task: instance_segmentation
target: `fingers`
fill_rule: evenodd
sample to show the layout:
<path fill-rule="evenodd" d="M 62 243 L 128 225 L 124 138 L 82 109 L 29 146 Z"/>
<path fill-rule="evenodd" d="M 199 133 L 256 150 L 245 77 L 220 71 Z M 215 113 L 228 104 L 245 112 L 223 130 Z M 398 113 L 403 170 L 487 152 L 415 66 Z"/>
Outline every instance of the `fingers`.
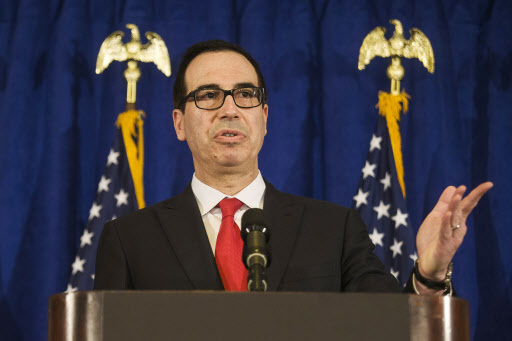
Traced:
<path fill-rule="evenodd" d="M 442 224 L 441 233 L 445 240 L 446 239 L 450 239 L 452 236 L 451 223 L 453 214 L 451 211 L 447 211 L 443 216 L 442 220 Z"/>
<path fill-rule="evenodd" d="M 459 194 L 459 195 L 463 196 L 463 195 L 466 191 L 467 187 L 463 185 L 459 185 L 461 186 L 457 187 L 456 192 L 455 194 Z"/>
<path fill-rule="evenodd" d="M 443 192 L 440 197 L 435 207 L 434 207 L 433 211 L 438 213 L 442 215 L 443 214 L 445 213 L 449 206 L 452 198 L 457 189 L 453 186 L 448 186 Z"/>
<path fill-rule="evenodd" d="M 482 196 L 490 190 L 494 185 L 490 182 L 486 182 L 476 187 L 466 198 L 462 199 L 463 195 L 466 190 L 466 186 L 458 186 L 455 190 L 451 190 L 452 194 L 449 203 L 445 203 L 446 211 L 443 212 L 443 218 L 449 211 L 451 214 L 451 218 L 448 225 L 454 234 L 465 234 L 466 225 L 465 225 L 467 217 L 478 203 Z M 461 227 L 459 231 L 452 229 L 458 225 Z M 443 192 L 442 198 L 447 191 Z M 445 196 L 444 200 L 447 200 Z"/>
<path fill-rule="evenodd" d="M 433 210 L 442 215 L 447 211 L 455 211 L 455 210 L 463 195 L 467 188 L 463 185 L 456 188 L 454 186 L 450 186 L 445 189 L 441 195 L 438 202 Z"/>
<path fill-rule="evenodd" d="M 459 204 L 462 199 L 463 195 L 466 190 L 466 187 L 462 185 L 455 189 L 455 191 L 450 199 L 450 202 L 448 206 L 448 209 L 453 212 L 456 210 Z"/>
<path fill-rule="evenodd" d="M 460 185 L 456 190 L 451 200 L 448 210 L 453 213 L 452 218 L 450 224 L 451 228 L 457 225 L 463 225 L 465 221 L 464 217 L 463 219 L 461 204 L 462 198 L 466 190 L 466 186 Z"/>
<path fill-rule="evenodd" d="M 482 196 L 490 190 L 493 186 L 493 182 L 487 182 L 482 184 L 481 184 L 474 189 L 462 200 L 461 205 L 461 210 L 463 217 L 467 217 L 478 203 Z"/>
<path fill-rule="evenodd" d="M 466 186 L 462 185 L 456 188 L 453 186 L 448 186 L 443 192 L 440 197 L 438 202 L 433 210 L 443 214 L 447 210 L 451 209 L 453 205 L 452 201 L 455 196 L 459 195 L 462 197 L 466 190 Z M 462 201 L 461 212 L 467 216 L 477 204 L 481 197 L 490 190 L 493 186 L 493 182 L 486 182 L 478 186 L 469 194 Z"/>

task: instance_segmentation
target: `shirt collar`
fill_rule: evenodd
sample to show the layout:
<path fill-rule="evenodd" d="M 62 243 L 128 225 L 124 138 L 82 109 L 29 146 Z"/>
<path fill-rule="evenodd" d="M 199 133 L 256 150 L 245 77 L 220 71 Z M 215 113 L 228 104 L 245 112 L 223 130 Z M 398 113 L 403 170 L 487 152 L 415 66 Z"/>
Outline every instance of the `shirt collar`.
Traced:
<path fill-rule="evenodd" d="M 197 178 L 194 173 L 191 184 L 192 190 L 197 200 L 201 216 L 209 212 L 216 207 L 219 202 L 226 197 L 230 198 L 234 197 L 240 200 L 244 204 L 250 208 L 260 208 L 265 190 L 266 186 L 261 174 L 258 170 L 258 175 L 249 185 L 233 196 L 229 196 L 205 184 L 198 179 Z"/>

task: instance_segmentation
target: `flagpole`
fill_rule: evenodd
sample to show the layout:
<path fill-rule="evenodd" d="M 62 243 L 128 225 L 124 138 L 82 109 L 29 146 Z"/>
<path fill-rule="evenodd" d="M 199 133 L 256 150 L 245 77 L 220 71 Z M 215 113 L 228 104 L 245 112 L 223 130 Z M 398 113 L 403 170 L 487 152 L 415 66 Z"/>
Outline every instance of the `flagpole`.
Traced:
<path fill-rule="evenodd" d="M 390 20 L 396 28 L 392 37 L 387 41 L 384 35 L 387 30 L 383 27 L 377 27 L 366 36 L 360 48 L 358 68 L 362 71 L 375 56 L 392 58 L 386 72 L 391 82 L 390 94 L 380 90 L 377 105 L 379 116 L 376 128 L 370 143 L 370 147 L 354 201 L 354 207 L 359 213 L 367 226 L 370 238 L 375 246 L 374 252 L 381 260 L 388 271 L 396 277 L 400 284 L 404 285 L 417 257 L 415 246 L 415 234 L 410 225 L 405 201 L 406 193 L 399 126 L 400 112 L 407 113 L 409 96 L 404 90 L 400 93 L 400 83 L 404 76 L 404 69 L 401 63 L 401 58 L 418 58 L 430 72 L 434 73 L 434 57 L 431 45 L 427 37 L 417 28 L 410 29 L 411 37 L 408 41 L 404 38 L 402 24 L 397 20 Z"/>
<path fill-rule="evenodd" d="M 400 93 L 400 83 L 403 78 L 405 73 L 401 61 L 402 58 L 416 58 L 420 60 L 430 73 L 434 73 L 434 66 L 435 62 L 433 50 L 430 41 L 423 32 L 416 28 L 413 28 L 409 31 L 411 36 L 409 40 L 406 40 L 403 35 L 403 26 L 399 20 L 393 19 L 389 21 L 395 26 L 395 30 L 391 38 L 387 41 L 384 35 L 387 30 L 383 27 L 378 27 L 371 31 L 364 39 L 359 52 L 358 69 L 363 70 L 375 56 L 384 57 L 390 57 L 391 61 L 386 71 L 386 73 L 391 82 L 391 93 L 379 92 L 379 100 L 377 106 L 379 113 L 386 118 L 388 128 L 398 175 L 398 180 L 401 187 L 403 196 L 406 196 L 401 145 L 401 138 L 398 123 L 400 120 L 400 112 L 406 113 L 408 110 L 408 100 L 410 97 L 404 90 Z"/>
<path fill-rule="evenodd" d="M 97 189 L 96 196 L 89 213 L 88 221 L 80 240 L 80 247 L 73 263 L 69 283 L 66 291 L 89 290 L 93 289 L 95 268 L 96 252 L 104 224 L 108 221 L 133 211 L 145 207 L 143 177 L 144 159 L 143 124 L 144 112 L 136 109 L 137 82 L 141 76 L 141 72 L 138 66 L 138 61 L 147 62 L 153 62 L 165 75 L 171 76 L 170 62 L 166 45 L 160 36 L 153 32 L 145 32 L 149 42 L 142 45 L 138 28 L 132 24 L 127 24 L 127 28 L 131 29 L 131 40 L 125 44 L 121 41 L 124 35 L 123 31 L 117 31 L 109 35 L 101 45 L 96 64 L 96 73 L 99 74 L 105 70 L 112 61 L 127 61 L 127 67 L 124 73 L 127 85 L 125 111 L 119 114 L 116 123 L 116 132 L 113 145 L 110 151 L 106 165 Z"/>

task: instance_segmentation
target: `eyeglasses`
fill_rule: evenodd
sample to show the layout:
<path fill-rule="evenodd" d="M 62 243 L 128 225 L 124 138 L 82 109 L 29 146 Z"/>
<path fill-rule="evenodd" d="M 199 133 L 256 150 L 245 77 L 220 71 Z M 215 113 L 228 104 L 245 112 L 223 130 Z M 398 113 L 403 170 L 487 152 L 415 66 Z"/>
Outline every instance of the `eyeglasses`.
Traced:
<path fill-rule="evenodd" d="M 181 108 L 189 98 L 193 98 L 197 108 L 207 110 L 214 110 L 223 106 L 226 96 L 230 94 L 233 98 L 236 105 L 241 108 L 251 108 L 259 106 L 262 103 L 264 95 L 264 88 L 258 87 L 245 87 L 230 90 L 214 89 L 205 89 L 195 90 L 189 93 L 183 100 L 180 106 Z"/>

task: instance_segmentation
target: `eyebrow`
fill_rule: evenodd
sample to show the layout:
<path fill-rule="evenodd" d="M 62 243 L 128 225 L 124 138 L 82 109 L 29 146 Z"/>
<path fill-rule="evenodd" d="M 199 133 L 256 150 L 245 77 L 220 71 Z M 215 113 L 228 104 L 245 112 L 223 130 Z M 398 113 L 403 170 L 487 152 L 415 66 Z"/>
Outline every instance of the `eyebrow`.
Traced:
<path fill-rule="evenodd" d="M 244 83 L 239 83 L 235 84 L 235 88 L 254 87 L 258 87 L 251 82 L 246 82 Z"/>
<path fill-rule="evenodd" d="M 213 89 L 221 89 L 221 87 L 216 83 L 212 83 L 208 84 L 200 85 L 200 86 L 196 88 L 196 90 Z M 235 89 L 239 88 L 250 87 L 258 87 L 251 82 L 243 82 L 241 83 L 236 83 L 234 87 Z"/>

